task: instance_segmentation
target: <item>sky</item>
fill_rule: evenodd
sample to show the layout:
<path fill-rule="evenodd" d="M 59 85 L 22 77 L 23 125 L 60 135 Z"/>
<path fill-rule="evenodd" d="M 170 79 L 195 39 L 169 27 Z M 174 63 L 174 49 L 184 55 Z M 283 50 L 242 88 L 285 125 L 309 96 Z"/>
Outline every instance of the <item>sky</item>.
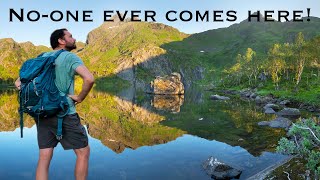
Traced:
<path fill-rule="evenodd" d="M 157 23 L 161 23 L 175 27 L 182 32 L 190 34 L 202 32 L 208 30 L 227 27 L 235 23 L 239 23 L 248 18 L 248 11 L 259 11 L 263 12 L 267 10 L 274 10 L 273 18 L 277 18 L 277 11 L 282 10 L 289 11 L 289 20 L 293 19 L 293 10 L 303 10 L 302 17 L 307 16 L 307 8 L 310 8 L 310 16 L 320 17 L 320 0 L 271 0 L 267 1 L 255 0 L 166 0 L 151 1 L 143 0 L 120 0 L 116 1 L 104 0 L 56 0 L 52 1 L 36 0 L 0 0 L 0 38 L 12 38 L 18 42 L 24 42 L 29 41 L 36 45 L 44 45 L 49 46 L 49 39 L 50 35 L 55 29 L 64 28 L 68 29 L 78 41 L 85 42 L 89 32 L 98 27 L 104 22 L 104 11 L 114 11 L 118 10 L 123 13 L 126 10 L 130 12 L 136 10 L 141 11 L 140 18 L 144 20 L 144 11 L 150 10 L 156 12 L 155 19 Z M 28 12 L 31 19 L 36 19 L 36 13 L 31 11 L 37 11 L 42 16 L 58 10 L 63 13 L 63 19 L 57 23 L 48 18 L 41 18 L 37 21 L 33 22 L 28 20 Z M 209 22 L 195 22 L 195 16 L 197 9 L 201 14 L 209 10 Z M 22 8 L 24 11 L 24 21 L 20 22 L 14 15 L 11 23 L 9 18 L 10 8 L 19 13 Z M 186 22 L 180 21 L 179 14 L 184 11 L 190 11 L 193 16 L 192 20 Z M 80 16 L 79 21 L 66 21 L 66 11 L 71 11 L 74 15 L 77 10 Z M 226 12 L 231 10 L 236 12 L 237 21 L 232 22 L 226 21 Z M 91 16 L 92 22 L 82 22 L 82 11 L 92 11 Z M 222 22 L 213 21 L 213 11 L 223 11 L 222 16 L 217 18 L 225 20 Z M 177 21 L 171 22 L 166 19 L 166 13 L 171 10 L 175 10 L 177 14 L 170 13 L 170 18 L 177 18 Z M 53 17 L 57 19 L 60 15 L 56 12 Z M 188 14 L 184 13 L 183 17 L 187 18 Z M 149 22 L 153 20 L 149 19 Z"/>

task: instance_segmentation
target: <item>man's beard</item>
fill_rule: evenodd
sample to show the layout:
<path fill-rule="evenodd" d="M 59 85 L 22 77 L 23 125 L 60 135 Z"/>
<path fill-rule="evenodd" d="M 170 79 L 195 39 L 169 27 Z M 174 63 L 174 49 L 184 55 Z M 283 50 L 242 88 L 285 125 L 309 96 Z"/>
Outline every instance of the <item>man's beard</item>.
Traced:
<path fill-rule="evenodd" d="M 76 43 L 72 44 L 66 44 L 65 48 L 67 51 L 71 51 L 77 48 L 76 45 Z"/>

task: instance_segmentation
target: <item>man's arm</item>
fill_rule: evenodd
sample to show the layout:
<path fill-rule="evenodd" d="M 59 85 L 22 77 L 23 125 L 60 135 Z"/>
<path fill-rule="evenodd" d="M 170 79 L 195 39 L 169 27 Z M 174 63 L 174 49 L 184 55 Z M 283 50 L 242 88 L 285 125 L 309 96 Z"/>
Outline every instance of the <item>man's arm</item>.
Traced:
<path fill-rule="evenodd" d="M 87 68 L 87 67 L 83 65 L 79 65 L 75 70 L 80 76 L 83 80 L 83 83 L 81 93 L 80 91 L 79 95 L 69 95 L 70 98 L 74 100 L 76 104 L 81 103 L 86 97 L 90 91 L 94 83 L 94 78 L 92 74 Z"/>
<path fill-rule="evenodd" d="M 17 88 L 19 91 L 21 87 L 21 83 L 20 78 L 19 76 L 18 79 L 14 82 L 16 83 L 14 83 L 16 88 Z"/>

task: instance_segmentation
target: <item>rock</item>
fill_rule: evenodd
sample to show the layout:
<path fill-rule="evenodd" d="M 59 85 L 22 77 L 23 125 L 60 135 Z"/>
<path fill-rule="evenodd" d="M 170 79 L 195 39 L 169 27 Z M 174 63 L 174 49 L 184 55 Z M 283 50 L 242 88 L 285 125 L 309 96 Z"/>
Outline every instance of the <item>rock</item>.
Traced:
<path fill-rule="evenodd" d="M 239 93 L 235 90 L 224 90 L 223 93 L 226 94 L 235 95 Z"/>
<path fill-rule="evenodd" d="M 286 117 L 293 118 L 297 118 L 301 116 L 300 110 L 295 108 L 285 108 L 276 114 L 279 115 L 277 116 Z"/>
<path fill-rule="evenodd" d="M 277 118 L 271 121 L 270 122 L 269 126 L 273 128 L 283 128 L 287 129 L 291 126 L 292 122 L 292 121 L 286 118 L 281 117 L 277 117 Z"/>
<path fill-rule="evenodd" d="M 262 102 L 261 98 L 262 97 L 258 96 L 255 98 L 255 102 L 258 104 L 261 104 Z"/>
<path fill-rule="evenodd" d="M 269 109 L 270 108 L 276 111 L 277 110 L 281 109 L 280 108 L 278 105 L 274 104 L 266 104 L 263 108 L 265 109 Z"/>
<path fill-rule="evenodd" d="M 316 108 L 315 106 L 314 108 L 314 106 L 302 103 L 299 107 L 299 109 L 303 109 L 311 112 L 315 112 Z"/>
<path fill-rule="evenodd" d="M 236 179 L 240 178 L 242 171 L 241 171 L 230 166 L 224 163 L 219 161 L 211 156 L 209 159 L 204 162 L 202 166 L 203 166 L 204 169 L 209 176 L 214 179 L 229 179 L 236 178 Z"/>
<path fill-rule="evenodd" d="M 311 112 L 315 112 L 316 110 L 317 109 L 313 106 L 308 106 L 307 110 Z"/>
<path fill-rule="evenodd" d="M 277 117 L 277 118 L 271 121 L 263 121 L 258 123 L 259 126 L 269 126 L 273 128 L 283 128 L 288 129 L 291 125 L 292 121 L 286 118 L 282 117 Z"/>
<path fill-rule="evenodd" d="M 181 81 L 181 75 L 178 73 L 171 73 L 171 75 L 166 76 L 162 77 L 158 76 L 155 80 L 150 83 L 150 91 L 149 89 L 148 93 L 156 94 L 169 95 L 179 95 L 184 94 L 184 86 L 182 82 Z"/>
<path fill-rule="evenodd" d="M 240 91 L 240 96 L 245 97 L 250 97 L 251 93 L 252 94 L 250 89 L 246 88 L 248 89 L 244 89 Z"/>
<path fill-rule="evenodd" d="M 230 98 L 225 96 L 216 95 L 212 95 L 211 97 L 210 95 L 210 99 L 215 100 L 230 100 Z"/>
<path fill-rule="evenodd" d="M 268 96 L 261 98 L 261 103 L 265 104 L 266 103 L 273 103 L 274 99 L 272 97 Z"/>
<path fill-rule="evenodd" d="M 262 121 L 257 124 L 260 126 L 267 126 L 271 123 L 268 121 Z"/>
<path fill-rule="evenodd" d="M 290 104 L 290 101 L 288 100 L 284 100 L 279 103 L 281 105 L 286 105 Z"/>
<path fill-rule="evenodd" d="M 264 113 L 269 114 L 275 114 L 276 112 L 271 108 L 266 108 Z"/>
<path fill-rule="evenodd" d="M 259 80 L 262 81 L 266 81 L 267 79 L 267 77 L 265 73 L 260 73 L 258 77 Z"/>
<path fill-rule="evenodd" d="M 299 109 L 303 109 L 307 110 L 309 106 L 306 104 L 302 103 L 299 105 Z"/>
<path fill-rule="evenodd" d="M 257 94 L 256 93 L 252 93 L 250 96 L 251 99 L 255 99 L 257 96 Z"/>

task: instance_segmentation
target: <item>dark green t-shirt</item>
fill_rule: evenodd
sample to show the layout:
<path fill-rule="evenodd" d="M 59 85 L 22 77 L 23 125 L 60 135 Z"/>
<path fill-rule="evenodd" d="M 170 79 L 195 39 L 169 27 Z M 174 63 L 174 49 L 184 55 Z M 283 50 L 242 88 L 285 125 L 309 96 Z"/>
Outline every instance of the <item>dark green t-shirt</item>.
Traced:
<path fill-rule="evenodd" d="M 68 94 L 73 95 L 74 93 L 74 77 L 76 73 L 76 68 L 83 64 L 82 60 L 76 55 L 73 53 L 67 51 L 63 51 L 58 57 L 55 61 L 56 67 L 55 65 L 55 70 L 56 76 L 55 83 L 57 87 L 60 91 L 61 95 Z M 74 103 L 72 99 L 68 97 L 68 101 L 70 108 L 70 110 L 68 114 L 72 114 L 76 113 L 76 111 Z M 58 51 L 52 51 L 44 54 L 43 56 L 48 56 Z"/>

